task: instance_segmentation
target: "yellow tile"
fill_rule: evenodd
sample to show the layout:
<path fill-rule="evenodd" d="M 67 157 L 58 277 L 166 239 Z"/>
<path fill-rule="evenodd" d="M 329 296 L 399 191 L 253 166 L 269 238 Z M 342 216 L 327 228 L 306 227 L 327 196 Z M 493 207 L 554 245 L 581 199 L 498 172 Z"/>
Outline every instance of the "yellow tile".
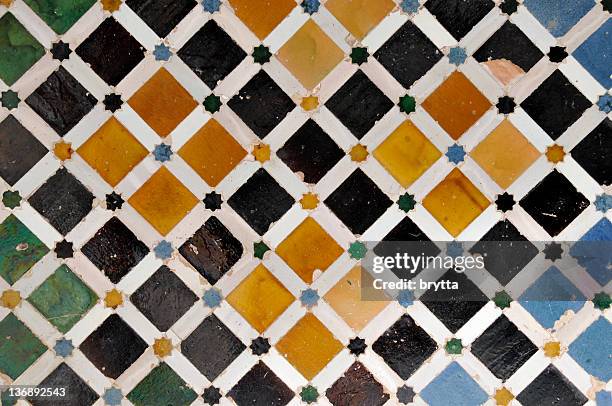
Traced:
<path fill-rule="evenodd" d="M 121 0 L 101 0 L 102 6 L 105 11 L 113 12 L 118 10 L 122 4 Z"/>
<path fill-rule="evenodd" d="M 113 290 L 107 292 L 104 301 L 105 306 L 114 309 L 123 304 L 123 298 L 122 293 L 115 289 L 111 289 Z"/>
<path fill-rule="evenodd" d="M 416 180 L 432 165 L 436 162 L 441 155 L 441 153 L 411 121 L 405 121 L 380 144 L 373 154 L 376 158 L 395 179 L 405 188 L 409 186 Z"/>
<path fill-rule="evenodd" d="M 508 120 L 505 120 L 494 130 L 475 148 L 470 152 L 470 156 L 485 170 L 498 185 L 505 189 L 509 187 L 520 175 L 535 162 L 540 155 L 538 151 Z"/>
<path fill-rule="evenodd" d="M 128 202 L 132 206 L 159 232 L 163 235 L 168 234 L 185 216 L 199 201 L 167 168 L 163 166 L 154 174 L 129 198 Z"/>
<path fill-rule="evenodd" d="M 302 84 L 306 89 L 310 90 L 323 80 L 344 57 L 344 53 L 325 33 L 314 21 L 309 19 L 279 50 L 277 56 L 279 60 Z"/>
<path fill-rule="evenodd" d="M 196 108 L 197 103 L 192 97 L 166 69 L 161 68 L 129 99 L 128 103 L 151 128 L 161 137 L 165 137 Z"/>
<path fill-rule="evenodd" d="M 351 160 L 355 162 L 362 162 L 366 160 L 369 154 L 366 147 L 360 144 L 356 144 L 349 152 L 350 157 L 351 155 Z"/>
<path fill-rule="evenodd" d="M 112 186 L 116 186 L 131 170 L 147 156 L 148 151 L 116 118 L 112 117 L 104 124 L 82 145 L 77 150 L 78 154 L 106 181 Z"/>
<path fill-rule="evenodd" d="M 358 265 L 348 272 L 324 297 L 325 300 L 352 329 L 357 332 L 361 331 L 367 324 L 390 303 L 386 301 L 362 300 L 362 273 L 361 269 Z M 364 271 L 365 280 L 370 280 L 373 278 L 368 273 Z"/>
<path fill-rule="evenodd" d="M 71 143 L 62 141 L 55 143 L 53 150 L 57 158 L 63 161 L 68 160 L 71 158 L 73 152 Z"/>
<path fill-rule="evenodd" d="M 265 144 L 259 144 L 255 146 L 254 145 L 252 153 L 255 158 L 258 162 L 263 163 L 269 160 L 270 160 L 271 152 L 270 146 Z"/>
<path fill-rule="evenodd" d="M 502 406 L 507 406 L 514 398 L 514 396 L 509 390 L 504 387 L 502 387 L 495 392 L 494 398 L 496 402 L 497 405 Z"/>
<path fill-rule="evenodd" d="M 300 201 L 301 207 L 305 210 L 311 210 L 315 209 L 318 205 L 319 204 L 319 200 L 317 195 L 312 193 L 307 193 L 306 195 L 305 193 Z"/>
<path fill-rule="evenodd" d="M 277 350 L 309 381 L 313 378 L 343 349 L 342 345 L 322 323 L 311 313 L 307 313 L 276 345 Z"/>
<path fill-rule="evenodd" d="M 319 270 L 324 271 L 342 254 L 343 250 L 329 234 L 311 217 L 307 217 L 299 226 L 295 228 L 283 242 L 277 247 L 276 252 L 306 283 L 311 283 L 315 278 L 315 271 Z"/>
<path fill-rule="evenodd" d="M 561 347 L 560 342 L 553 341 L 545 343 L 543 349 L 545 356 L 550 358 L 557 357 L 560 355 L 561 351 Z"/>
<path fill-rule="evenodd" d="M 155 339 L 154 343 L 152 347 L 153 347 L 154 354 L 161 358 L 165 357 L 171 354 L 173 348 L 171 340 L 170 340 L 166 338 L 161 338 L 159 339 Z"/>
<path fill-rule="evenodd" d="M 304 111 L 311 111 L 317 109 L 319 106 L 319 102 L 318 97 L 314 96 L 303 97 L 300 105 Z"/>
<path fill-rule="evenodd" d="M 548 161 L 554 164 L 556 164 L 563 161 L 565 156 L 565 152 L 563 146 L 562 146 L 555 144 L 548 147 L 547 146 L 546 155 Z"/>
<path fill-rule="evenodd" d="M 395 3 L 391 0 L 328 0 L 324 5 L 340 22 L 352 35 L 358 39 L 362 39 L 387 15 L 394 9 Z"/>
<path fill-rule="evenodd" d="M 295 299 L 293 295 L 260 263 L 226 298 L 228 303 L 242 315 L 259 333 L 263 333 L 286 309 Z"/>
<path fill-rule="evenodd" d="M 205 180 L 208 185 L 214 187 L 225 178 L 246 155 L 247 153 L 237 141 L 216 120 L 211 119 L 179 150 L 178 154 Z"/>
<path fill-rule="evenodd" d="M 230 0 L 230 4 L 238 18 L 249 27 L 258 38 L 263 40 L 292 10 L 296 5 L 295 0 L 262 0 L 258 1 L 250 0 Z"/>
<path fill-rule="evenodd" d="M 0 297 L 0 304 L 6 308 L 13 309 L 17 307 L 21 301 L 21 297 L 19 291 L 9 289 L 4 291 Z"/>
<path fill-rule="evenodd" d="M 450 234 L 456 237 L 475 219 L 487 208 L 490 202 L 470 180 L 459 170 L 455 169 L 427 195 L 423 201 L 423 205 L 442 225 Z"/>

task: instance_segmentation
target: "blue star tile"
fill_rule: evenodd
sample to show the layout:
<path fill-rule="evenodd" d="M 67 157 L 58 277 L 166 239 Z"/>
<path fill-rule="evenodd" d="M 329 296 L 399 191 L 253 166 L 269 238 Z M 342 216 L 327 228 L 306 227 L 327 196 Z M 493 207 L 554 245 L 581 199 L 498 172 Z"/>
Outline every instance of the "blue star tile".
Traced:
<path fill-rule="evenodd" d="M 608 391 L 602 391 L 596 393 L 596 405 L 599 406 L 612 406 L 612 392 Z"/>
<path fill-rule="evenodd" d="M 454 47 L 449 50 L 449 55 L 448 55 L 450 63 L 451 63 L 458 66 L 464 63 L 467 58 L 467 54 L 465 49 L 461 47 Z"/>
<path fill-rule="evenodd" d="M 171 146 L 166 144 L 160 144 L 155 146 L 155 148 L 153 152 L 155 159 L 160 162 L 164 162 L 169 161 L 173 153 L 171 149 Z"/>
<path fill-rule="evenodd" d="M 458 406 L 471 406 L 483 404 L 488 399 L 488 395 L 484 391 L 457 362 L 453 362 L 439 375 L 421 391 L 420 396 L 431 406 L 445 406 L 449 405 Z"/>
<path fill-rule="evenodd" d="M 54 350 L 58 356 L 65 357 L 67 357 L 71 355 L 74 348 L 74 347 L 71 340 L 63 339 L 59 339 L 58 341 L 57 339 L 55 346 L 54 345 Z"/>
<path fill-rule="evenodd" d="M 173 53 L 168 49 L 170 48 L 163 44 L 158 44 L 160 45 L 156 45 L 153 54 L 154 55 L 156 60 L 159 61 L 168 61 Z"/>
<path fill-rule="evenodd" d="M 119 389 L 115 388 L 110 388 L 105 391 L 105 392 L 103 396 L 103 399 L 106 405 L 115 406 L 116 406 L 120 405 L 123 398 L 122 392 Z"/>
<path fill-rule="evenodd" d="M 403 0 L 400 4 L 401 10 L 407 13 L 417 13 L 420 5 L 418 0 Z"/>
<path fill-rule="evenodd" d="M 414 296 L 412 292 L 408 290 L 403 290 L 398 293 L 397 300 L 400 305 L 405 308 L 406 308 L 412 305 L 414 300 Z"/>
<path fill-rule="evenodd" d="M 163 260 L 166 259 L 170 258 L 172 256 L 173 248 L 170 242 L 163 240 L 154 248 L 154 252 L 156 257 Z"/>
<path fill-rule="evenodd" d="M 221 304 L 222 298 L 221 293 L 216 289 L 212 288 L 205 291 L 205 292 L 203 296 L 203 300 L 208 307 L 213 308 L 217 307 Z"/>
<path fill-rule="evenodd" d="M 564 35 L 589 11 L 595 6 L 595 0 L 574 0 L 570 1 L 548 0 L 525 0 L 524 4 L 535 18 L 552 34 L 556 37 L 560 37 Z"/>
<path fill-rule="evenodd" d="M 593 323 L 569 346 L 569 355 L 575 360 L 590 374 L 605 382 L 612 379 L 612 372 L 610 354 L 612 354 L 612 325 L 605 317 L 601 317 Z"/>
<path fill-rule="evenodd" d="M 612 209 L 612 195 L 608 194 L 597 195 L 594 204 L 597 210 L 605 213 L 606 212 L 611 209 Z"/>
<path fill-rule="evenodd" d="M 317 304 L 318 301 L 320 297 L 319 296 L 316 290 L 310 289 L 310 288 L 305 290 L 301 292 L 300 300 L 302 304 L 303 305 L 308 308 L 312 307 Z"/>
<path fill-rule="evenodd" d="M 574 51 L 573 55 L 586 70 L 607 89 L 612 88 L 611 65 L 612 67 L 612 19 L 609 19 L 597 30 L 579 47 Z M 568 4 L 572 2 L 562 2 Z"/>
<path fill-rule="evenodd" d="M 312 15 L 313 14 L 317 12 L 318 12 L 320 5 L 320 1 L 318 0 L 304 0 L 301 4 L 301 5 L 305 12 Z"/>
<path fill-rule="evenodd" d="M 606 285 L 612 278 L 612 274 L 609 267 L 612 262 L 612 242 L 612 224 L 607 218 L 603 218 L 597 223 L 578 241 L 570 248 L 570 255 L 575 258 L 580 265 L 602 286 Z"/>
<path fill-rule="evenodd" d="M 606 94 L 601 96 L 598 100 L 597 105 L 601 111 L 607 114 L 608 113 L 612 112 L 612 95 Z"/>
<path fill-rule="evenodd" d="M 221 0 L 202 0 L 202 5 L 205 11 L 211 13 L 218 12 L 220 9 L 221 4 Z"/>
<path fill-rule="evenodd" d="M 464 156 L 465 158 L 466 153 L 463 147 L 457 144 L 451 145 L 448 149 L 447 153 L 445 154 L 449 160 L 451 162 L 456 165 L 464 161 Z"/>
<path fill-rule="evenodd" d="M 463 255 L 464 251 L 464 249 L 462 243 L 457 241 L 453 241 L 448 243 L 447 244 L 447 248 L 446 252 L 449 257 L 454 257 L 452 258 L 458 257 Z"/>

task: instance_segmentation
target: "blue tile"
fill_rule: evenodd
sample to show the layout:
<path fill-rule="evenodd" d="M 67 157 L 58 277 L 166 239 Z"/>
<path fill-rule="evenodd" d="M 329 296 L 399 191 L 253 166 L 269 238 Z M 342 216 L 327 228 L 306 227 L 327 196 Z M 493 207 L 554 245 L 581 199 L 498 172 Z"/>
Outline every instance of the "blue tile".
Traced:
<path fill-rule="evenodd" d="M 570 248 L 570 255 L 576 259 L 577 261 L 602 287 L 612 280 L 612 273 L 609 268 L 612 261 L 612 224 L 607 218 L 603 218 L 597 223 L 577 242 Z"/>
<path fill-rule="evenodd" d="M 611 35 L 612 27 L 612 20 L 608 19 L 605 23 L 586 40 L 573 54 L 576 59 L 588 70 L 590 74 L 602 84 L 606 88 L 612 88 L 612 39 Z"/>
<path fill-rule="evenodd" d="M 539 22 L 555 36 L 560 37 L 567 33 L 595 4 L 595 0 L 574 0 L 570 1 L 564 0 L 525 0 L 524 4 Z"/>
<path fill-rule="evenodd" d="M 450 405 L 457 406 L 475 406 L 484 403 L 488 398 L 487 394 L 483 390 L 457 362 L 453 362 L 437 377 L 424 388 L 420 395 L 430 406 L 446 406 Z"/>
<path fill-rule="evenodd" d="M 612 325 L 607 319 L 601 317 L 589 326 L 587 330 L 574 341 L 569 347 L 569 354 L 590 374 L 605 382 L 612 379 L 612 359 L 610 354 L 612 354 Z"/>

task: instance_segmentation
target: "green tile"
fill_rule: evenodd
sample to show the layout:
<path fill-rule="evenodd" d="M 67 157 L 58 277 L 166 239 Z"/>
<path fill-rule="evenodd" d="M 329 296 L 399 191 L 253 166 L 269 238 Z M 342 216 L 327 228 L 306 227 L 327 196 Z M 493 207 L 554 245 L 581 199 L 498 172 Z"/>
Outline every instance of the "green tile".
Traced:
<path fill-rule="evenodd" d="M 168 406 L 189 405 L 196 399 L 197 395 L 193 390 L 186 386 L 186 384 L 166 363 L 161 363 L 130 392 L 127 397 L 131 402 L 137 406 Z"/>
<path fill-rule="evenodd" d="M 45 51 L 43 47 L 12 14 L 6 13 L 0 20 L 0 78 L 9 86 L 16 82 L 26 71 L 44 55 Z"/>
<path fill-rule="evenodd" d="M 27 5 L 37 14 L 58 34 L 63 34 L 67 31 L 95 4 L 96 0 L 24 0 Z"/>
<path fill-rule="evenodd" d="M 22 223 L 13 215 L 10 214 L 0 226 L 0 274 L 11 286 L 50 250 Z"/>
<path fill-rule="evenodd" d="M 18 319 L 10 312 L 0 323 L 0 371 L 15 380 L 20 375 L 36 360 L 47 350 L 41 341 Z"/>
<path fill-rule="evenodd" d="M 28 297 L 28 301 L 55 326 L 63 333 L 66 333 L 74 324 L 78 322 L 89 309 L 94 306 L 98 298 L 96 294 L 75 275 L 66 265 L 62 265 Z"/>

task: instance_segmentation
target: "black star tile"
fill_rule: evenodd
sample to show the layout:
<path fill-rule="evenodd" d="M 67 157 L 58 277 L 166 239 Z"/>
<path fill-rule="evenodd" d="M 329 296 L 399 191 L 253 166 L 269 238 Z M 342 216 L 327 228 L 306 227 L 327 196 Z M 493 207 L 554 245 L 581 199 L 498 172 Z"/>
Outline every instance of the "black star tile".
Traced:
<path fill-rule="evenodd" d="M 0 123 L 0 176 L 11 186 L 21 179 L 31 168 L 45 156 L 48 151 L 44 145 L 25 128 L 11 114 Z"/>
<path fill-rule="evenodd" d="M 51 52 L 53 59 L 57 60 L 62 61 L 69 58 L 69 56 L 72 52 L 69 46 L 69 44 L 67 44 L 60 40 L 52 45 Z"/>
<path fill-rule="evenodd" d="M 229 198 L 228 203 L 258 234 L 262 235 L 269 229 L 270 225 L 280 219 L 291 207 L 295 201 L 276 181 L 268 172 L 261 168 Z"/>
<path fill-rule="evenodd" d="M 524 210 L 552 236 L 555 236 L 568 226 L 589 204 L 589 200 L 582 195 L 569 180 L 555 169 L 530 191 L 519 203 Z"/>
<path fill-rule="evenodd" d="M 361 70 L 359 70 L 324 104 L 351 132 L 357 139 L 361 139 L 375 124 L 379 120 L 395 105 Z"/>
<path fill-rule="evenodd" d="M 61 398 L 57 397 L 48 398 L 40 397 L 28 399 L 31 404 L 35 406 L 53 406 L 61 404 L 63 406 L 88 406 L 93 404 L 100 396 L 65 363 L 61 363 L 58 367 L 53 370 L 44 380 L 37 385 L 41 388 L 64 388 L 65 392 L 65 396 Z"/>
<path fill-rule="evenodd" d="M 257 337 L 256 339 L 252 340 L 251 344 L 249 347 L 251 350 L 253 354 L 259 356 L 268 353 L 271 347 L 267 338 L 261 337 Z"/>
<path fill-rule="evenodd" d="M 149 250 L 146 245 L 139 240 L 130 229 L 128 229 L 118 218 L 113 217 L 81 248 L 81 252 L 114 283 L 118 282 L 135 266 L 148 254 Z"/>
<path fill-rule="evenodd" d="M 612 182 L 612 151 L 612 120 L 606 117 L 596 128 L 571 150 L 571 155 L 578 164 L 583 168 L 601 185 L 609 186 Z"/>
<path fill-rule="evenodd" d="M 54 251 L 57 257 L 61 259 L 72 258 L 74 254 L 73 244 L 74 243 L 65 240 L 58 242 L 57 242 L 55 246 Z"/>
<path fill-rule="evenodd" d="M 222 372 L 243 352 L 246 347 L 215 315 L 211 315 L 204 320 L 181 344 L 181 348 L 182 354 L 186 356 L 200 372 L 212 381 Z"/>
<path fill-rule="evenodd" d="M 122 208 L 122 205 L 125 203 L 123 199 L 120 195 L 113 191 L 112 193 L 106 195 L 106 206 L 108 210 L 114 211 Z"/>
<path fill-rule="evenodd" d="M 213 20 L 209 20 L 178 52 L 178 55 L 209 88 L 214 89 L 219 81 L 223 80 L 230 72 L 234 70 L 247 55 L 229 35 Z"/>
<path fill-rule="evenodd" d="M 516 398 L 522 405 L 529 406 L 580 406 L 587 402 L 588 400 L 557 368 L 551 364 L 522 391 Z"/>
<path fill-rule="evenodd" d="M 207 193 L 204 198 L 203 201 L 204 204 L 206 209 L 213 211 L 220 209 L 221 209 L 222 199 L 221 195 L 213 191 L 214 192 Z"/>
<path fill-rule="evenodd" d="M 366 344 L 364 339 L 357 337 L 350 340 L 348 345 L 347 347 L 351 353 L 352 354 L 357 356 L 364 353 L 367 347 L 367 344 Z"/>
<path fill-rule="evenodd" d="M 135 67 L 144 59 L 144 48 L 130 34 L 125 28 L 112 17 L 109 17 L 101 23 L 91 35 L 77 47 L 75 52 L 105 81 L 110 85 L 115 86 Z"/>
<path fill-rule="evenodd" d="M 79 348 L 83 353 L 105 376 L 116 379 L 131 365 L 141 356 L 147 347 L 146 343 L 118 314 L 112 314 L 93 332 L 80 344 Z"/>
<path fill-rule="evenodd" d="M 544 249 L 542 251 L 545 255 L 545 259 L 548 259 L 554 262 L 555 261 L 562 258 L 563 250 L 561 245 L 557 243 L 553 242 L 552 243 L 546 244 Z"/>
<path fill-rule="evenodd" d="M 233 110 L 258 137 L 262 139 L 270 133 L 286 116 L 296 105 L 289 96 L 283 91 L 265 71 L 261 70 L 228 102 L 229 107 Z"/>
<path fill-rule="evenodd" d="M 419 79 L 435 65 L 443 56 L 442 52 L 432 43 L 426 35 L 422 33 L 416 25 L 408 21 L 398 30 L 375 52 L 374 56 L 391 74 L 404 88 L 408 88 Z"/>
<path fill-rule="evenodd" d="M 215 216 L 209 218 L 201 228 L 179 248 L 179 252 L 209 283 L 214 284 L 239 260 L 243 253 L 243 248 L 241 243 L 231 233 Z"/>
<path fill-rule="evenodd" d="M 85 186 L 64 168 L 60 168 L 57 172 L 48 179 L 28 200 L 31 206 L 47 219 L 52 226 L 64 235 L 74 228 L 91 210 L 94 196 Z"/>
<path fill-rule="evenodd" d="M 301 172 L 304 177 L 304 182 L 313 184 L 318 182 L 344 155 L 344 153 L 316 122 L 310 118 L 285 144 L 276 154 L 293 172 Z"/>
<path fill-rule="evenodd" d="M 430 13 L 434 15 L 440 24 L 446 28 L 458 41 L 462 38 L 495 7 L 494 1 L 488 0 L 429 0 L 424 4 Z"/>
<path fill-rule="evenodd" d="M 97 99 L 86 90 L 71 74 L 60 65 L 59 69 L 51 74 L 44 83 L 39 86 L 25 101 L 43 120 L 61 136 L 65 135 L 69 131 L 88 113 L 90 112 L 97 102 Z"/>
<path fill-rule="evenodd" d="M 473 342 L 471 346 L 471 352 L 498 378 L 505 380 L 509 378 L 533 355 L 537 352 L 538 348 L 503 314 Z"/>
<path fill-rule="evenodd" d="M 160 37 L 164 37 L 169 34 L 180 21 L 194 8 L 197 3 L 195 0 L 126 0 L 126 4 Z"/>
<path fill-rule="evenodd" d="M 104 107 L 105 105 L 105 110 L 111 111 L 113 113 L 120 109 L 123 103 L 123 102 L 120 95 L 116 94 L 112 94 L 106 95 L 103 101 Z"/>
<path fill-rule="evenodd" d="M 202 397 L 205 403 L 207 403 L 210 405 L 214 405 L 219 404 L 219 402 L 222 397 L 222 395 L 219 389 L 213 386 L 210 386 L 203 391 Z"/>
<path fill-rule="evenodd" d="M 389 394 L 385 393 L 383 387 L 365 367 L 361 362 L 354 362 L 348 369 L 332 386 L 327 389 L 326 396 L 331 403 L 335 406 L 363 405 L 374 406 L 383 406 L 390 398 Z"/>
<path fill-rule="evenodd" d="M 504 212 L 504 213 L 508 211 L 512 210 L 516 202 L 514 199 L 513 195 L 511 195 L 506 192 L 502 193 L 504 194 L 497 195 L 497 198 L 495 202 L 496 204 L 497 210 Z"/>
<path fill-rule="evenodd" d="M 393 203 L 361 169 L 356 169 L 324 202 L 336 216 L 355 234 L 363 234 Z"/>
<path fill-rule="evenodd" d="M 283 406 L 290 402 L 295 395 L 293 391 L 261 361 L 248 372 L 244 375 L 236 385 L 232 388 L 228 394 L 238 406 L 254 405 Z"/>
<path fill-rule="evenodd" d="M 551 62 L 558 63 L 562 62 L 566 57 L 567 59 L 568 54 L 565 47 L 564 47 L 555 46 L 551 47 L 548 54 L 547 55 L 549 58 Z"/>
<path fill-rule="evenodd" d="M 519 5 L 518 0 L 503 0 L 499 7 L 504 14 L 510 15 L 516 12 L 518 8 Z"/>
<path fill-rule="evenodd" d="M 433 354 L 438 347 L 436 343 L 420 326 L 416 325 L 413 319 L 409 315 L 404 315 L 390 327 L 373 343 L 372 348 L 403 380 L 407 379 Z"/>
<path fill-rule="evenodd" d="M 130 301 L 162 332 L 168 330 L 198 299 L 196 295 L 185 285 L 179 277 L 166 266 L 162 266 L 144 283 L 130 296 Z"/>
<path fill-rule="evenodd" d="M 525 100 L 520 104 L 523 108 L 532 119 L 554 140 L 563 134 L 574 122 L 580 118 L 585 110 L 591 106 L 589 100 L 558 70 L 557 70 L 549 77 Z"/>
<path fill-rule="evenodd" d="M 514 99 L 508 96 L 504 96 L 498 99 L 498 103 L 496 105 L 497 108 L 499 113 L 502 114 L 506 115 L 514 112 L 516 105 Z"/>

